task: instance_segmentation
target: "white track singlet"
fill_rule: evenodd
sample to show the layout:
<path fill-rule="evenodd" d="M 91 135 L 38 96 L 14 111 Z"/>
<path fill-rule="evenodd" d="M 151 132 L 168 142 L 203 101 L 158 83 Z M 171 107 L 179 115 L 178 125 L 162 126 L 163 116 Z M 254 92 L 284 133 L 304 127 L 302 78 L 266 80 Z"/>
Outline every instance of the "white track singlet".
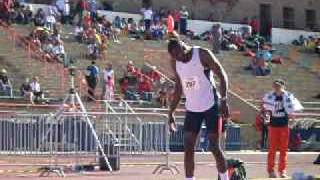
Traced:
<path fill-rule="evenodd" d="M 199 52 L 200 47 L 193 47 L 192 52 L 192 58 L 189 62 L 185 63 L 176 60 L 176 70 L 180 78 L 184 94 L 186 97 L 186 107 L 187 111 L 194 112 L 203 112 L 211 108 L 215 104 L 214 93 L 212 84 L 206 76 L 204 72 L 204 68 L 201 62 Z"/>

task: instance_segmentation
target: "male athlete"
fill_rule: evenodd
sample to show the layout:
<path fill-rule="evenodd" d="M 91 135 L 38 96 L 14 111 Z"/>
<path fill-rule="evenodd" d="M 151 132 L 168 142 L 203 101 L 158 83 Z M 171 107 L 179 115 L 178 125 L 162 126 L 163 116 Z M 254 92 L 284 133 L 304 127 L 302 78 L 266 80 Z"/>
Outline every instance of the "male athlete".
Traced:
<path fill-rule="evenodd" d="M 209 149 L 213 154 L 216 160 L 219 176 L 221 180 L 228 180 L 227 166 L 224 154 L 220 148 L 219 135 L 220 114 L 224 118 L 229 118 L 229 109 L 227 101 L 228 78 L 222 66 L 210 50 L 199 47 L 192 47 L 187 45 L 178 39 L 171 39 L 168 45 L 168 51 L 172 58 L 171 62 L 174 72 L 176 81 L 175 92 L 173 100 L 171 103 L 169 115 L 169 125 L 171 131 L 176 131 L 176 126 L 174 113 L 180 101 L 183 92 L 186 97 L 186 116 L 184 124 L 184 132 L 185 160 L 184 164 L 185 166 L 186 180 L 194 180 L 194 169 L 195 165 L 194 158 L 194 153 L 195 145 L 203 120 L 205 120 L 210 145 Z M 220 80 L 220 90 L 221 98 L 219 99 L 214 85 L 205 74 L 205 69 L 210 69 Z"/>

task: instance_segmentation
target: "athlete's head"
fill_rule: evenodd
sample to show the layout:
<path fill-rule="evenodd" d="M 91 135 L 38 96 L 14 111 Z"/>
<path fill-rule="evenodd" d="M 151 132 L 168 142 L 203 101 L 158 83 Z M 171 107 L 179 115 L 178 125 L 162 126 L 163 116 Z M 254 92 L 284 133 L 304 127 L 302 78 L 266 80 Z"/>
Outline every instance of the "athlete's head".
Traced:
<path fill-rule="evenodd" d="M 174 39 L 169 40 L 168 47 L 168 51 L 171 56 L 174 60 L 181 61 L 184 59 L 184 51 L 183 42 L 178 39 L 174 38 Z"/>

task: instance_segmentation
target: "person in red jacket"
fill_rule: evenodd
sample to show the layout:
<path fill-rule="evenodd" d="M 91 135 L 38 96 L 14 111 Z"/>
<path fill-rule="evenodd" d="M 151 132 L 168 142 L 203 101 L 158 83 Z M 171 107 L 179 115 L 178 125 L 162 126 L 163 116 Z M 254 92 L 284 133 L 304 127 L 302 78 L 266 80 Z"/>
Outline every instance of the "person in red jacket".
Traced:
<path fill-rule="evenodd" d="M 140 81 L 138 85 L 138 90 L 140 94 L 147 93 L 151 92 L 152 90 L 152 84 L 150 80 L 145 77 L 142 77 L 140 80 Z"/>
<path fill-rule="evenodd" d="M 252 29 L 252 34 L 255 34 L 253 35 L 258 34 L 259 34 L 260 30 L 260 23 L 256 16 L 254 16 L 251 21 L 250 24 L 250 25 Z"/>
<path fill-rule="evenodd" d="M 175 22 L 171 12 L 169 10 L 167 20 L 167 28 L 168 34 L 172 34 L 174 31 Z"/>
<path fill-rule="evenodd" d="M 0 5 L 0 18 L 6 22 L 9 23 L 10 19 L 10 15 L 11 9 L 13 6 L 13 1 L 11 0 L 3 0 Z"/>

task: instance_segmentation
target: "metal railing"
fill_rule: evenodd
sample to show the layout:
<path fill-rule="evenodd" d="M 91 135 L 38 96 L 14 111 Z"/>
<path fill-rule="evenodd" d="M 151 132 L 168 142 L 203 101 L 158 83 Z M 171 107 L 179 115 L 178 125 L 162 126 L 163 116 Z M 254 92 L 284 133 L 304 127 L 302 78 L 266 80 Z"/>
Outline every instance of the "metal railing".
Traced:
<path fill-rule="evenodd" d="M 33 166 L 46 164 L 55 165 L 62 165 L 87 163 L 97 163 L 96 159 L 101 157 L 97 148 L 97 143 L 94 138 L 93 130 L 95 131 L 102 145 L 105 149 L 112 144 L 117 144 L 121 153 L 157 155 L 157 156 L 162 155 L 169 154 L 169 134 L 167 128 L 167 116 L 156 113 L 103 113 L 99 112 L 95 113 L 68 112 L 56 117 L 50 114 L 18 114 L 10 112 L 0 114 L 0 156 L 8 158 L 8 162 L 22 163 Z M 90 118 L 94 129 L 92 129 L 85 119 Z M 104 152 L 108 157 L 112 156 L 111 152 Z M 32 162 L 25 161 L 32 157 Z"/>

